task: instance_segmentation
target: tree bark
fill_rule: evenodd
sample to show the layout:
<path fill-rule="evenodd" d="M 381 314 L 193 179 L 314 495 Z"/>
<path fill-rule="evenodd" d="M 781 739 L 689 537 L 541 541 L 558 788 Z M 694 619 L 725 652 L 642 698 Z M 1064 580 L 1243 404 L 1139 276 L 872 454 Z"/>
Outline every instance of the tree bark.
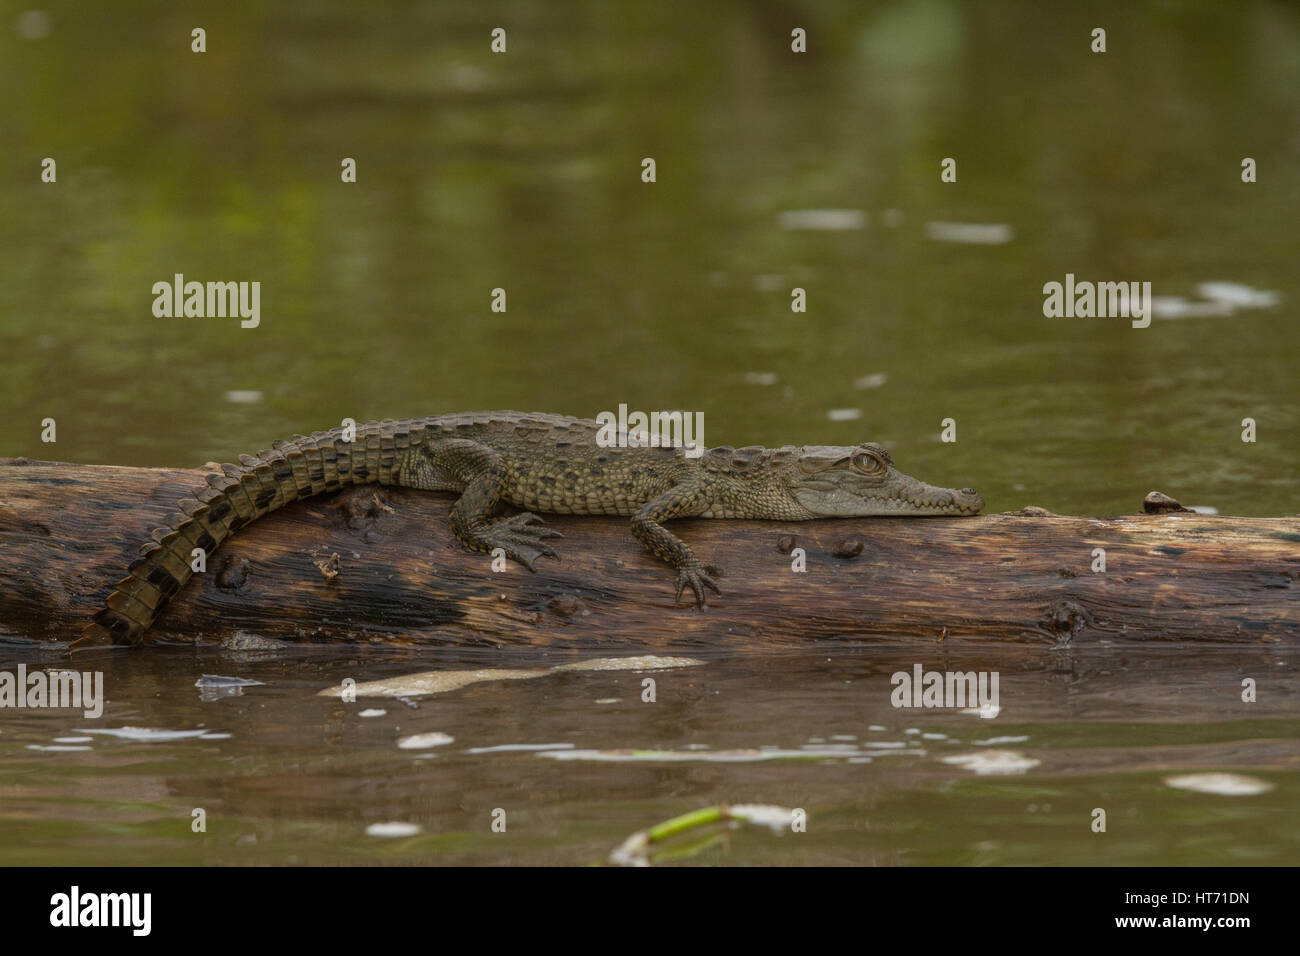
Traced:
<path fill-rule="evenodd" d="M 1097 518 L 1054 516 L 1037 509 L 969 518 L 869 518 L 790 523 L 689 520 L 670 525 L 705 563 L 723 567 L 722 590 L 705 611 L 674 603 L 673 572 L 638 546 L 624 518 L 548 516 L 548 525 L 563 532 L 560 561 L 542 558 L 534 575 L 511 561 L 497 574 L 490 556 L 466 551 L 452 536 L 447 517 L 454 496 L 370 485 L 293 504 L 238 532 L 160 612 L 148 641 L 218 641 L 239 633 L 299 641 L 384 641 L 415 644 L 523 644 L 591 648 L 800 646 L 819 638 L 1056 642 L 1135 641 L 1300 642 L 1300 518 L 1211 517 L 1187 512 Z M 137 554 L 138 546 L 203 479 L 208 470 L 142 469 L 0 459 L 0 638 L 55 643 L 74 639 Z M 1094 571 L 1096 549 L 1104 549 L 1105 571 Z"/>

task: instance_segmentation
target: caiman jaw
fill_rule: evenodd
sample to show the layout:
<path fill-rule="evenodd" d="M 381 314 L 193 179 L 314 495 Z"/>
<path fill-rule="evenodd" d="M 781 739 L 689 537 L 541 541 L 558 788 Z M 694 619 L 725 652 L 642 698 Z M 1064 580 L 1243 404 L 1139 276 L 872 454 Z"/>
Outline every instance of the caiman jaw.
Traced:
<path fill-rule="evenodd" d="M 983 498 L 972 489 L 953 489 L 930 485 L 897 471 L 884 448 L 873 443 L 854 448 L 820 447 L 806 449 L 800 464 L 803 472 L 788 489 L 794 499 L 813 516 L 830 517 L 878 516 L 967 516 L 977 514 L 985 505 Z"/>

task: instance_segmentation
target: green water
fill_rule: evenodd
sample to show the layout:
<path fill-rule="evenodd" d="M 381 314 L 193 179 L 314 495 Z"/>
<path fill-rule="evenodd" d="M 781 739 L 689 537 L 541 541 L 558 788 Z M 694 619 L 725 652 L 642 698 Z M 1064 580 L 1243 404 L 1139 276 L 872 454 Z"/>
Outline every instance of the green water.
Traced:
<path fill-rule="evenodd" d="M 978 487 L 994 511 L 1034 504 L 1073 514 L 1133 511 L 1152 487 L 1228 514 L 1290 515 L 1296 508 L 1300 178 L 1293 127 L 1300 100 L 1300 11 L 1286 3 L 1118 3 L 1084 12 L 1026 4 L 917 2 L 795 5 L 631 3 L 422 5 L 209 3 L 186 15 L 167 4 L 50 4 L 51 34 L 33 42 L 2 32 L 0 192 L 0 452 L 61 460 L 180 466 L 233 456 L 337 421 L 501 407 L 590 415 L 619 406 L 702 410 L 709 444 L 891 442 L 901 467 L 943 484 Z M 1096 281 L 1151 281 L 1155 295 L 1197 298 L 1197 284 L 1224 280 L 1280 295 L 1278 304 L 1221 317 L 1159 320 L 1140 330 L 1121 319 L 1045 319 L 1042 286 L 1070 274 Z M 260 327 L 220 318 L 154 318 L 152 286 L 179 273 L 197 281 L 261 281 Z M 930 221 L 1006 223 L 1014 238 L 1001 246 L 940 242 L 926 237 Z M 867 225 L 849 232 L 781 229 L 781 212 L 821 208 L 861 210 Z M 508 53 L 488 52 L 490 24 L 508 26 Z M 809 30 L 809 53 L 789 52 L 791 26 Z M 1089 30 L 1107 25 L 1108 52 L 1090 53 Z M 208 53 L 189 52 L 189 29 L 208 29 Z M 38 181 L 43 157 L 56 158 L 58 183 Z M 1242 156 L 1257 160 L 1258 183 L 1240 182 Z M 340 182 L 341 158 L 358 160 L 358 182 Z M 940 182 L 941 158 L 957 159 L 957 183 Z M 790 311 L 793 287 L 807 290 L 808 312 Z M 507 313 L 491 312 L 492 289 L 507 289 Z M 956 444 L 938 441 L 943 419 L 956 420 Z M 645 156 L 657 159 L 657 183 L 639 178 Z M 261 392 L 253 405 L 228 402 L 229 391 Z M 45 417 L 58 424 L 56 445 L 40 441 Z M 1240 441 L 1245 417 L 1257 420 L 1258 441 Z M 860 409 L 858 420 L 829 421 L 830 409 Z M 751 384 L 746 373 L 775 375 L 775 385 Z M 885 375 L 882 387 L 854 388 L 869 375 Z"/>
<path fill-rule="evenodd" d="M 25 39 L 16 25 L 24 4 L 0 3 L 0 455 L 128 465 L 194 466 L 338 422 L 496 407 L 590 415 L 619 406 L 703 411 L 708 444 L 889 442 L 902 469 L 940 484 L 977 487 L 993 512 L 1035 504 L 1063 513 L 1131 513 L 1152 488 L 1230 515 L 1293 515 L 1297 508 L 1300 201 L 1300 9 L 1282 2 L 1061 4 L 944 2 L 439 4 L 324 3 L 45 3 L 47 35 Z M 288 649 L 250 658 L 213 649 L 116 655 L 103 664 L 111 702 L 98 722 L 54 712 L 0 713 L 0 863 L 592 863 L 633 831 L 715 802 L 763 802 L 807 810 L 807 834 L 737 831 L 690 859 L 718 863 L 1296 863 L 1300 711 L 1291 650 L 1070 650 L 993 647 L 950 662 L 927 649 L 823 647 L 803 655 L 719 657 L 684 672 L 658 672 L 659 702 L 641 703 L 641 672 L 594 673 L 480 684 L 372 719 L 315 693 L 345 677 L 557 662 L 525 650 Z M 1272 303 L 1133 328 L 1126 319 L 1044 318 L 1042 287 L 1070 273 L 1092 281 L 1151 281 L 1155 295 L 1202 302 L 1201 283 L 1232 282 Z M 917 663 L 1003 671 L 1003 713 L 994 720 L 892 709 L 889 674 Z M 179 273 L 198 281 L 260 281 L 261 325 L 242 330 L 236 318 L 154 318 L 152 285 Z M 766 747 L 797 750 L 834 740 L 898 744 L 906 755 L 726 763 L 707 754 Z M 567 760 L 471 748 L 551 742 L 582 750 L 700 752 L 699 762 Z M 87 727 L 221 730 L 230 737 L 152 743 L 99 736 L 71 751 L 38 749 Z M 1177 790 L 1167 780 L 1200 771 L 1244 774 L 1271 787 L 1248 797 Z M 1010 241 L 976 245 L 932 239 L 930 222 L 1005 224 Z M 943 760 L 984 746 L 1037 764 L 994 776 Z M 789 229 L 783 212 L 857 210 L 860 229 Z M 205 672 L 260 679 L 243 696 L 204 702 L 193 684 Z M 438 731 L 455 738 L 429 757 L 396 748 L 400 735 Z M 370 823 L 418 824 L 408 839 L 367 837 Z M 45 659 L 17 650 L 0 652 L 0 670 Z M 493 26 L 508 29 L 508 53 L 488 52 Z M 1259 702 L 1240 701 L 1242 678 L 1259 680 Z M 1108 52 L 1089 52 L 1093 27 L 1107 28 Z M 789 51 L 794 26 L 808 30 L 808 53 Z M 193 27 L 207 29 L 207 53 L 189 52 Z M 340 182 L 342 158 L 357 159 L 357 183 Z M 942 158 L 957 159 L 957 182 L 940 182 Z M 57 160 L 57 183 L 39 181 L 44 157 Z M 1256 160 L 1258 182 L 1241 182 L 1242 157 Z M 656 159 L 657 182 L 641 182 L 642 158 Z M 41 442 L 43 419 L 57 421 L 57 443 Z M 806 290 L 807 312 L 791 312 L 793 288 Z M 207 832 L 190 830 L 195 807 L 208 812 Z M 507 312 L 491 311 L 493 289 L 507 290 Z M 1257 442 L 1241 441 L 1243 418 L 1257 422 Z M 489 827 L 496 807 L 510 820 L 504 835 Z M 1090 829 L 1095 808 L 1107 810 L 1107 832 Z"/>

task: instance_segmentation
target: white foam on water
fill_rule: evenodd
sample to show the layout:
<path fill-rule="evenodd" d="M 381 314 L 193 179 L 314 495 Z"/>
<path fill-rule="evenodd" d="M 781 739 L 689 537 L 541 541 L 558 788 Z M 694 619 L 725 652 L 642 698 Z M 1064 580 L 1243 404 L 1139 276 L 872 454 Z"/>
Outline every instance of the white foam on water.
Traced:
<path fill-rule="evenodd" d="M 883 386 L 887 381 L 887 377 L 885 373 L 876 373 L 856 378 L 853 384 L 855 389 L 869 389 Z"/>
<path fill-rule="evenodd" d="M 1154 316 L 1163 319 L 1178 319 L 1231 316 L 1240 310 L 1270 308 L 1282 302 L 1280 292 L 1257 290 L 1245 284 L 1226 281 L 1212 281 L 1198 284 L 1196 290 L 1203 300 L 1191 300 L 1186 297 L 1173 295 L 1151 296 L 1151 311 Z"/>
<path fill-rule="evenodd" d="M 420 833 L 422 829 L 420 825 L 407 822 L 382 822 L 368 825 L 365 830 L 366 835 L 384 838 L 394 838 L 412 836 Z"/>
<path fill-rule="evenodd" d="M 1267 308 L 1280 304 L 1281 295 L 1275 291 L 1256 290 L 1247 285 L 1228 281 L 1213 281 L 1198 284 L 1196 292 L 1204 298 L 1236 308 Z"/>
<path fill-rule="evenodd" d="M 1150 302 L 1151 314 L 1155 317 L 1165 319 L 1178 319 L 1204 317 L 1220 317 L 1232 314 L 1233 308 L 1225 303 L 1215 302 L 1194 302 L 1181 296 L 1152 296 Z"/>
<path fill-rule="evenodd" d="M 958 222 L 933 221 L 927 223 L 925 228 L 927 237 L 937 241 L 984 245 L 1004 244 L 1010 242 L 1014 235 L 1014 230 L 1007 224 L 964 223 Z"/>
<path fill-rule="evenodd" d="M 951 755 L 941 758 L 944 763 L 962 767 L 979 775 L 999 775 L 1020 774 L 1039 765 L 1041 761 L 1013 751 L 1005 750 L 990 750 L 981 752 Z"/>
<path fill-rule="evenodd" d="M 1274 789 L 1273 783 L 1256 778 L 1238 774 L 1218 772 L 1206 772 L 1165 778 L 1166 785 L 1173 788 L 1208 794 L 1235 796 L 1258 795 Z"/>
<path fill-rule="evenodd" d="M 867 215 L 863 210 L 841 209 L 806 209 L 782 211 L 777 219 L 781 229 L 792 230 L 848 231 L 863 229 L 867 223 Z"/>

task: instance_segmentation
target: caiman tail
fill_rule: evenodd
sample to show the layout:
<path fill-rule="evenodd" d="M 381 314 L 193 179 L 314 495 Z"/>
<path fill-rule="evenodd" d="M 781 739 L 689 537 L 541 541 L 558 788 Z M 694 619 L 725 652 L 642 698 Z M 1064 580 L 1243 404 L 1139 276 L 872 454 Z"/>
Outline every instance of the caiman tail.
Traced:
<path fill-rule="evenodd" d="M 293 501 L 355 485 L 393 483 L 412 438 L 425 432 L 420 420 L 386 421 L 355 425 L 355 436 L 346 434 L 343 427 L 274 443 L 272 447 L 253 456 L 240 456 L 241 465 L 222 465 L 224 474 L 208 474 L 206 485 L 178 503 L 179 510 L 141 546 L 139 555 L 95 617 L 70 648 L 75 650 L 112 644 L 138 644 L 163 605 L 192 577 L 193 549 L 200 548 L 208 558 L 232 534 L 249 523 Z"/>

